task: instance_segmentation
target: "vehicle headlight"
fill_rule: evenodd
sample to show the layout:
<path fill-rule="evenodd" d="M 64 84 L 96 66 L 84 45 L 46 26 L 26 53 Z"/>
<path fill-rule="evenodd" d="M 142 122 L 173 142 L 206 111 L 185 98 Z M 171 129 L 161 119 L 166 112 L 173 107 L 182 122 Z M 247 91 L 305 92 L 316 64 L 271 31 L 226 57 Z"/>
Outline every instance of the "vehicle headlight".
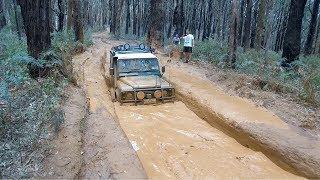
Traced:
<path fill-rule="evenodd" d="M 134 99 L 133 92 L 123 92 L 122 95 L 122 99 L 125 100 L 133 100 Z"/>
<path fill-rule="evenodd" d="M 133 98 L 133 93 L 131 92 L 127 92 L 125 97 L 126 97 L 127 100 L 132 100 Z"/>
<path fill-rule="evenodd" d="M 137 98 L 140 100 L 143 100 L 145 97 L 145 93 L 141 91 L 140 90 L 137 94 Z"/>
<path fill-rule="evenodd" d="M 157 90 L 154 92 L 154 96 L 156 99 L 160 99 L 162 96 L 162 91 L 161 90 Z"/>
<path fill-rule="evenodd" d="M 167 97 L 168 95 L 168 91 L 167 90 L 163 90 L 163 97 Z"/>

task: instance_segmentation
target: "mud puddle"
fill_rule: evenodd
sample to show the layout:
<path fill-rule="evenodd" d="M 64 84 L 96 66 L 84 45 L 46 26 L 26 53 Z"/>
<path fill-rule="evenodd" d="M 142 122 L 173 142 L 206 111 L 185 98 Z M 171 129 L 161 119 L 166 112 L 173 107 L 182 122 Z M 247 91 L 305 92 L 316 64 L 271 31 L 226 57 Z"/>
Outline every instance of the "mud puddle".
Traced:
<path fill-rule="evenodd" d="M 296 176 L 285 171 L 276 165 L 263 154 L 252 150 L 241 145 L 237 141 L 210 125 L 195 114 L 190 110 L 181 102 L 177 102 L 151 106 L 121 106 L 115 102 L 115 110 L 122 128 L 125 132 L 133 147 L 136 151 L 149 178 L 171 178 L 175 179 L 196 178 L 243 178 L 297 178 Z"/>

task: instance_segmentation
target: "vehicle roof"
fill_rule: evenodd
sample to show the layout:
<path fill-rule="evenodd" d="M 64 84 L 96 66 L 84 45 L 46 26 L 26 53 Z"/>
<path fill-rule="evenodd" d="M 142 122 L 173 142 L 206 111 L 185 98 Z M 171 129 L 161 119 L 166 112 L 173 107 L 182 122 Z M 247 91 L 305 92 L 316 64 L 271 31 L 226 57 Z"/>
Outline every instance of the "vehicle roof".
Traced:
<path fill-rule="evenodd" d="M 157 58 L 154 54 L 150 53 L 134 53 L 122 54 L 118 54 L 118 53 L 114 56 L 117 57 L 119 58 L 117 59 L 131 59 L 146 58 Z"/>

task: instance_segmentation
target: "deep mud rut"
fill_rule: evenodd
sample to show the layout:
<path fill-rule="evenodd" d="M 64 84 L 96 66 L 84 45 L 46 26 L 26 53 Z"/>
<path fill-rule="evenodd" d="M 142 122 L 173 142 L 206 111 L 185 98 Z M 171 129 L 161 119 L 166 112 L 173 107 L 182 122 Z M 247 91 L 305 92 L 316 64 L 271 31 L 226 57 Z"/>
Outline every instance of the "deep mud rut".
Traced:
<path fill-rule="evenodd" d="M 199 117 L 183 103 L 179 101 L 164 104 L 140 106 L 122 106 L 118 103 L 112 103 L 107 84 L 108 76 L 106 71 L 109 65 L 109 51 L 111 47 L 122 43 L 108 39 L 106 35 L 98 34 L 94 38 L 95 45 L 86 53 L 75 58 L 74 69 L 78 75 L 77 80 L 85 91 L 88 104 L 88 114 L 86 115 L 82 137 L 81 154 L 81 166 L 74 178 L 118 178 L 122 179 L 143 178 L 159 179 L 214 178 L 224 179 L 229 178 L 266 178 L 291 179 L 299 177 L 284 170 L 275 164 L 262 153 L 251 149 L 242 145 L 219 128 L 208 123 Z M 189 79 L 189 85 L 192 86 L 193 81 Z M 280 123 L 279 127 L 286 126 Z M 62 176 L 50 176 L 54 177 L 64 177 Z"/>
<path fill-rule="evenodd" d="M 116 111 L 121 125 L 136 150 L 141 161 L 149 177 L 154 178 L 178 178 L 180 179 L 193 178 L 199 179 L 213 177 L 221 179 L 238 177 L 245 178 L 293 178 L 294 176 L 278 167 L 274 164 L 260 152 L 256 152 L 239 144 L 238 142 L 212 126 L 198 117 L 181 102 L 177 102 L 154 106 L 121 106 L 116 103 Z"/>

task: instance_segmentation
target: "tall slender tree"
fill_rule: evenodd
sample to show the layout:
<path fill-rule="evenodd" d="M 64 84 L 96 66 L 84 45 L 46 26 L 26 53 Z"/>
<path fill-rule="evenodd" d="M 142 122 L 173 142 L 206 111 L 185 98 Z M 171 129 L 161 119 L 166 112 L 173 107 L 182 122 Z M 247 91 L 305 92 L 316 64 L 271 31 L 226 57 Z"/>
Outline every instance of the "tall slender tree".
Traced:
<path fill-rule="evenodd" d="M 0 29 L 2 29 L 5 25 L 6 27 L 6 21 L 4 9 L 4 4 L 3 0 L 0 0 Z"/>
<path fill-rule="evenodd" d="M 113 11 L 112 24 L 112 28 L 110 28 L 111 33 L 117 37 L 119 37 L 121 33 L 121 19 L 122 11 L 124 3 L 124 0 L 113 0 Z"/>
<path fill-rule="evenodd" d="M 68 0 L 68 9 L 67 24 L 67 28 L 69 31 L 72 27 L 74 22 L 74 6 L 75 0 Z"/>
<path fill-rule="evenodd" d="M 238 44 L 240 47 L 243 39 L 243 32 L 244 20 L 243 22 L 244 16 L 244 12 L 245 0 L 241 0 L 240 3 L 240 10 L 239 23 L 238 38 Z"/>
<path fill-rule="evenodd" d="M 300 53 L 301 47 L 301 35 L 302 21 L 304 14 L 304 10 L 307 0 L 291 0 L 289 12 L 288 27 L 285 34 L 283 45 L 283 52 L 282 57 L 285 58 L 287 63 L 291 63 L 297 59 Z"/>
<path fill-rule="evenodd" d="M 76 41 L 80 41 L 82 44 L 84 41 L 83 24 L 83 17 L 81 11 L 82 7 L 81 9 L 81 1 L 75 0 L 74 3 L 74 23 L 75 39 Z"/>
<path fill-rule="evenodd" d="M 130 12 L 130 0 L 126 0 L 126 25 L 125 34 L 129 34 L 129 29 L 131 24 L 130 15 L 131 17 Z"/>
<path fill-rule="evenodd" d="M 312 48 L 316 31 L 317 21 L 317 20 L 319 9 L 320 0 L 314 0 L 313 8 L 312 12 L 311 19 L 309 27 L 309 30 L 306 42 L 304 48 L 304 54 L 306 55 L 310 55 L 312 52 L 313 48 Z"/>
<path fill-rule="evenodd" d="M 63 28 L 64 24 L 65 15 L 64 8 L 65 10 L 64 5 L 64 0 L 58 0 L 58 10 L 59 8 L 58 17 L 58 31 L 62 31 L 64 27 Z"/>
<path fill-rule="evenodd" d="M 238 36 L 237 38 L 238 24 L 238 9 L 237 11 L 238 4 L 237 0 L 233 0 L 232 3 L 232 14 L 230 24 L 230 28 L 229 43 L 229 47 L 228 62 L 228 66 L 234 69 L 235 68 L 236 56 L 237 42 Z"/>
<path fill-rule="evenodd" d="M 176 4 L 177 4 L 174 10 L 173 23 L 175 34 L 180 34 L 178 35 L 182 36 L 184 28 L 184 20 L 185 22 L 184 15 L 184 0 L 177 0 Z"/>
<path fill-rule="evenodd" d="M 50 15 L 51 7 L 51 0 L 19 0 L 20 5 L 24 24 L 25 31 L 27 38 L 28 51 L 30 55 L 36 59 L 38 59 L 41 53 L 47 50 L 51 47 L 51 38 L 50 34 L 51 30 L 51 19 Z M 31 65 L 29 67 L 31 77 L 36 77 L 40 76 L 43 69 L 37 66 Z"/>
<path fill-rule="evenodd" d="M 259 9 L 257 19 L 256 37 L 255 40 L 256 40 L 255 45 L 255 49 L 260 50 L 263 46 L 264 48 L 264 42 L 265 31 L 266 11 L 266 0 L 259 0 Z"/>
<path fill-rule="evenodd" d="M 17 0 L 13 0 L 14 12 L 15 21 L 16 27 L 16 31 L 19 38 L 20 40 L 22 36 L 22 28 L 21 23 L 20 19 L 21 21 L 21 15 L 19 10 L 18 12 L 18 7 Z"/>
<path fill-rule="evenodd" d="M 245 50 L 249 48 L 250 48 L 250 36 L 251 30 L 250 32 L 251 26 L 251 21 L 252 17 L 251 19 L 252 9 L 252 0 L 246 0 L 246 6 L 245 15 L 246 13 L 245 17 L 244 28 L 243 37 L 242 46 L 243 46 Z"/>
<path fill-rule="evenodd" d="M 163 5 L 163 1 L 161 0 L 151 0 L 150 3 L 150 12 L 152 12 L 150 15 L 150 22 L 148 34 L 148 37 L 147 37 L 149 45 L 153 46 L 158 48 L 163 46 L 163 42 L 164 34 L 163 36 L 164 30 L 164 25 L 163 27 L 164 20 Z"/>

